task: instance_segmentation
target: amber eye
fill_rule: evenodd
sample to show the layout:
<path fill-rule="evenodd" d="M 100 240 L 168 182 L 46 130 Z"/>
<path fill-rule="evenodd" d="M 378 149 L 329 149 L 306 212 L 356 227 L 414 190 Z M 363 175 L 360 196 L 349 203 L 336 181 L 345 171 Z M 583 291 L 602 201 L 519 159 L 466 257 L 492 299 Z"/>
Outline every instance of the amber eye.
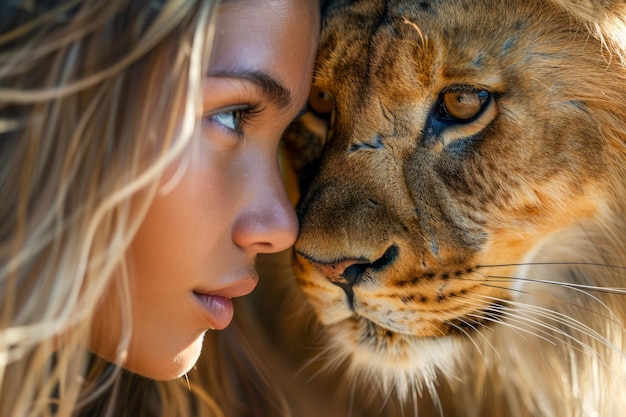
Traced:
<path fill-rule="evenodd" d="M 452 118 L 462 120 L 468 120 L 474 117 L 480 113 L 483 106 L 487 101 L 489 97 L 489 92 L 482 90 L 475 91 L 455 92 L 453 91 L 444 93 L 442 105 L 446 114 Z"/>
<path fill-rule="evenodd" d="M 321 115 L 329 115 L 333 111 L 334 107 L 334 99 L 331 94 L 317 86 L 312 86 L 309 98 L 309 105 L 312 110 L 317 113 Z"/>

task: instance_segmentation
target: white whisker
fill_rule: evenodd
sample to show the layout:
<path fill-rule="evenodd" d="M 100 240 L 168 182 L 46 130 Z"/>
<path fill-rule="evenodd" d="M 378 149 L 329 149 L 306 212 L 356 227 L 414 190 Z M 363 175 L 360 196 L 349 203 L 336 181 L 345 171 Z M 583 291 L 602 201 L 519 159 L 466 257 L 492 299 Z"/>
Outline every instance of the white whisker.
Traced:
<path fill-rule="evenodd" d="M 514 312 L 528 312 L 537 314 L 546 319 L 550 319 L 580 333 L 589 337 L 618 352 L 626 358 L 626 353 L 622 352 L 620 348 L 616 346 L 604 336 L 589 326 L 563 313 L 539 306 L 526 304 L 508 300 L 508 304 L 515 306 L 516 308 L 510 310 Z M 539 320 L 538 319 L 537 324 L 554 331 L 559 334 L 578 343 L 587 348 L 594 349 L 578 340 L 573 336 L 556 327 Z M 488 296 L 483 296 L 483 298 L 497 300 L 496 298 Z"/>
<path fill-rule="evenodd" d="M 579 288 L 557 281 L 550 281 L 544 282 L 537 280 L 539 281 L 531 281 L 534 283 L 543 283 L 552 284 L 578 292 L 590 298 L 607 311 L 611 317 L 608 317 L 581 305 L 551 297 L 547 297 L 544 295 L 533 294 L 529 292 L 520 290 L 515 290 L 521 293 L 534 296 L 534 297 L 549 299 L 553 301 L 557 301 L 572 306 L 591 312 L 616 323 L 620 323 L 618 316 L 598 297 L 585 291 L 584 289 Z M 512 277 L 503 279 L 500 282 L 509 282 L 523 279 Z M 498 277 L 502 279 L 506 277 Z M 491 282 L 497 282 L 499 281 L 490 281 Z M 604 292 L 610 292 L 609 290 Z"/>
<path fill-rule="evenodd" d="M 482 356 L 483 352 L 483 351 L 480 346 L 468 332 L 460 326 L 457 325 L 451 322 L 445 322 L 449 325 L 455 328 L 464 334 L 476 349 Z M 461 321 L 465 324 L 473 328 L 473 325 L 470 324 L 462 320 Z"/>
<path fill-rule="evenodd" d="M 606 268 L 622 270 L 626 270 L 626 266 L 615 265 L 608 263 L 586 262 L 577 262 L 563 261 L 561 262 L 533 262 L 519 263 L 499 264 L 495 264 L 477 265 L 476 268 L 491 268 L 506 267 L 537 266 L 590 266 Z"/>
<path fill-rule="evenodd" d="M 497 279 L 513 281 L 523 281 L 527 282 L 547 284 L 556 285 L 566 288 L 578 289 L 595 291 L 600 292 L 616 294 L 626 294 L 626 288 L 616 287 L 602 287 L 583 284 L 579 284 L 568 282 L 554 281 L 542 279 L 529 278 L 525 277 L 518 277 L 500 276 L 490 275 L 486 277 L 490 280 L 489 281 Z"/>

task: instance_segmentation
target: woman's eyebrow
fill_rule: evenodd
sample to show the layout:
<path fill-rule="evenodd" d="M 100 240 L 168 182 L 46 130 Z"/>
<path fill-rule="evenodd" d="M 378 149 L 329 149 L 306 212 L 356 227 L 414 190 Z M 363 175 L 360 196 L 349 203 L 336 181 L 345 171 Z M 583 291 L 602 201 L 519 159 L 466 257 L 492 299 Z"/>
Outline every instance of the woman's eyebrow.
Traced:
<path fill-rule="evenodd" d="M 264 96 L 279 108 L 283 109 L 287 109 L 293 106 L 293 99 L 290 92 L 280 81 L 265 73 L 257 71 L 224 71 L 226 72 L 211 73 L 209 76 L 235 78 L 242 78 L 251 81 L 261 89 Z"/>

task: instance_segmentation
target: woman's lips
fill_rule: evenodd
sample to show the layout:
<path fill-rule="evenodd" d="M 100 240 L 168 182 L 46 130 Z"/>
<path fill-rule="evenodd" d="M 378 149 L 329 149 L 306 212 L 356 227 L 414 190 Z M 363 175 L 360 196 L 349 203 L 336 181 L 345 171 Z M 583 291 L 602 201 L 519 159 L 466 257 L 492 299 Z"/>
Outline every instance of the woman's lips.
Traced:
<path fill-rule="evenodd" d="M 234 315 L 234 307 L 231 299 L 249 294 L 255 287 L 258 281 L 258 275 L 255 273 L 249 273 L 240 278 L 233 281 L 229 284 L 220 288 L 197 288 L 193 291 L 193 295 L 205 311 L 212 329 L 221 330 L 227 327 L 230 323 Z"/>
<path fill-rule="evenodd" d="M 234 314 L 234 308 L 231 299 L 216 295 L 205 294 L 194 292 L 194 295 L 206 312 L 208 313 L 209 319 L 212 325 L 213 329 L 221 330 L 227 327 L 230 323 Z"/>

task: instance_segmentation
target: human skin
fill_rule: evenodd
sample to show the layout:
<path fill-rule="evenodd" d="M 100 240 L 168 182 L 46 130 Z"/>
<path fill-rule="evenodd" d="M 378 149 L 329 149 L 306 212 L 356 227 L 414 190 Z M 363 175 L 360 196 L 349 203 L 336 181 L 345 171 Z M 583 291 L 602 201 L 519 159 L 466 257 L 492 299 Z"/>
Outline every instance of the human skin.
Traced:
<path fill-rule="evenodd" d="M 222 329 L 228 325 L 234 313 L 231 298 L 245 295 L 253 290 L 258 280 L 254 265 L 256 254 L 282 251 L 294 243 L 297 233 L 297 220 L 285 192 L 277 161 L 277 149 L 282 132 L 304 107 L 308 94 L 319 29 L 318 4 L 307 0 L 234 0 L 220 5 L 215 43 L 209 73 L 203 80 L 203 120 L 201 138 L 191 144 L 182 157 L 185 169 L 172 190 L 157 195 L 128 251 L 127 260 L 131 277 L 132 332 L 128 351 L 121 365 L 143 376 L 163 380 L 179 377 L 190 369 L 199 357 L 205 332 L 210 329 Z M 123 330 L 118 292 L 112 286 L 95 316 L 90 349 L 107 360 L 115 361 Z M 164 184 L 177 175 L 177 163 L 165 175 Z"/>

